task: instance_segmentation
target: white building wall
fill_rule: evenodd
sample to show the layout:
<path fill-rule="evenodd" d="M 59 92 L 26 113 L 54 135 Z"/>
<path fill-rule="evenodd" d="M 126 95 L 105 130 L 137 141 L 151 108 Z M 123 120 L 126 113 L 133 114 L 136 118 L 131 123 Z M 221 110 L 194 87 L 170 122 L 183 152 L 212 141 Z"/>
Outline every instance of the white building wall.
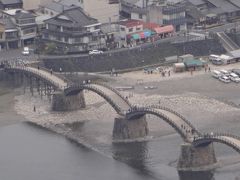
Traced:
<path fill-rule="evenodd" d="M 146 22 L 147 19 L 146 15 L 142 15 L 142 19 L 141 16 L 137 13 L 131 13 L 131 19 L 140 20 Z"/>
<path fill-rule="evenodd" d="M 99 19 L 97 20 L 101 23 L 108 23 L 111 18 L 112 23 L 113 22 L 117 22 L 119 17 L 119 4 L 108 4 L 109 0 L 83 0 L 83 4 L 82 7 L 86 13 L 93 17 L 94 18 Z"/>
<path fill-rule="evenodd" d="M 38 9 L 39 5 L 42 4 L 40 5 L 45 5 L 50 1 L 48 0 L 23 0 L 23 7 L 25 10 L 29 10 Z"/>

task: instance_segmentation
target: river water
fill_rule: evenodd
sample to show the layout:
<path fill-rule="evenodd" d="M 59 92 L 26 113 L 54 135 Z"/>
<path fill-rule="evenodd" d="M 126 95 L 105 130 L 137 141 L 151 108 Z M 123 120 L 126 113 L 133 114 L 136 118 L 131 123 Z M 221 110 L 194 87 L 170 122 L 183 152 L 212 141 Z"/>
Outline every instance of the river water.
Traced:
<path fill-rule="evenodd" d="M 111 129 L 106 132 L 106 127 L 109 129 L 113 124 L 107 125 L 109 121 L 103 120 L 84 121 L 78 124 L 73 131 L 80 131 L 84 133 L 77 133 L 78 138 L 82 140 L 78 143 L 46 129 L 31 123 L 22 122 L 24 118 L 13 110 L 5 110 L 12 107 L 12 103 L 5 103 L 6 97 L 10 99 L 13 97 L 4 92 L 0 97 L 1 109 L 6 109 L 0 112 L 0 118 L 1 122 L 7 122 L 10 114 L 12 114 L 11 121 L 8 125 L 3 124 L 0 128 L 0 141 L 1 145 L 0 154 L 0 179 L 7 180 L 66 180 L 74 180 L 78 179 L 91 180 L 95 179 L 102 180 L 110 179 L 119 180 L 127 179 L 134 180 L 197 180 L 236 180 L 240 175 L 240 164 L 232 164 L 225 166 L 214 171 L 206 172 L 192 172 L 179 174 L 176 170 L 176 164 L 180 150 L 181 139 L 176 133 L 170 133 L 167 135 L 149 138 L 147 141 L 115 144 L 110 141 L 111 133 Z M 221 145 L 214 145 L 218 159 L 230 161 L 233 159 L 238 159 L 239 155 L 231 149 Z M 51 119 L 52 113 L 39 114 L 39 118 L 44 117 Z M 64 118 L 76 118 L 74 112 Z M 37 102 L 43 105 L 48 101 L 42 101 L 36 98 Z M 27 99 L 26 96 L 18 95 L 20 100 Z M 54 116 L 58 116 L 63 118 L 64 114 L 54 114 Z M 20 105 L 28 107 L 26 103 Z M 104 142 L 104 137 L 109 140 Z M 9 94 L 13 94 L 10 90 Z"/>

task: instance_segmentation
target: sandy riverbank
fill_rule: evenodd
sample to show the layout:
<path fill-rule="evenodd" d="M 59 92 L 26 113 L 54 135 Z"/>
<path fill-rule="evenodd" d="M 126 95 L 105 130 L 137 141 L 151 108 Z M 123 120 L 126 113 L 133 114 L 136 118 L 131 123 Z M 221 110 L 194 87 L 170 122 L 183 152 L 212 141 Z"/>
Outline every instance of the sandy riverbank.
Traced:
<path fill-rule="evenodd" d="M 16 94 L 16 92 L 5 85 L 6 84 L 0 83 L 0 127 L 9 125 L 23 121 L 25 121 L 25 118 L 17 113 L 14 108 L 15 100 L 14 98 Z"/>

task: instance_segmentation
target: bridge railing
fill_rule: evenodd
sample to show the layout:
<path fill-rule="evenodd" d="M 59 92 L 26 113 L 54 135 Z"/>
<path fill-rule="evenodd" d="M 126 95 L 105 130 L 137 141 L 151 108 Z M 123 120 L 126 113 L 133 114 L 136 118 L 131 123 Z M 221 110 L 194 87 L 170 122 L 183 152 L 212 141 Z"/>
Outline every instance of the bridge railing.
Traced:
<path fill-rule="evenodd" d="M 4 69 L 8 70 L 8 69 L 12 70 L 16 71 L 16 70 L 18 71 L 27 72 L 37 76 L 46 81 L 49 82 L 49 83 L 57 88 L 62 89 L 66 88 L 68 86 L 62 86 L 61 84 L 57 83 L 45 75 L 39 72 L 37 71 L 39 70 L 34 70 L 27 68 L 29 67 L 23 66 L 15 66 L 13 65 Z"/>
<path fill-rule="evenodd" d="M 240 137 L 239 136 L 228 133 L 220 133 L 216 132 L 212 132 L 209 134 L 210 133 L 205 133 L 198 137 L 199 139 L 207 137 L 219 137 L 223 136 L 230 137 L 236 139 L 240 141 Z"/>
<path fill-rule="evenodd" d="M 201 144 L 207 141 L 213 142 L 211 141 L 221 142 L 227 144 L 233 148 L 240 153 L 240 146 L 237 144 L 233 142 L 226 138 L 224 138 L 224 136 L 212 135 L 210 134 L 204 134 L 203 136 L 195 138 L 193 142 L 194 145 L 196 146 Z M 225 136 L 225 137 L 229 137 L 227 136 Z"/>
<path fill-rule="evenodd" d="M 119 91 L 112 87 L 107 85 L 108 84 L 97 82 L 92 83 L 94 84 L 101 85 L 102 86 L 108 89 L 109 89 L 115 93 L 121 98 L 131 107 L 132 106 L 128 99 L 125 98 Z"/>
<path fill-rule="evenodd" d="M 58 78 L 63 80 L 69 84 L 73 84 L 73 82 L 69 79 L 68 79 L 63 75 L 56 73 L 53 71 L 51 71 L 51 70 L 41 66 L 40 69 L 51 74 L 51 72 L 54 76 L 58 77 Z M 37 70 L 38 67 L 37 66 L 32 64 L 32 65 L 29 66 L 36 68 Z"/>

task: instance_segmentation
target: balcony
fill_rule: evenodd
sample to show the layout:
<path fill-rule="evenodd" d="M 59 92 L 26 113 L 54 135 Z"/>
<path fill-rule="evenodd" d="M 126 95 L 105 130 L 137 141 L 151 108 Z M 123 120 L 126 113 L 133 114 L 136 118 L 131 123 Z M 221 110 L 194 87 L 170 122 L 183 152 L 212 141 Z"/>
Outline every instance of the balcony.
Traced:
<path fill-rule="evenodd" d="M 4 38 L 8 41 L 9 40 L 16 40 L 20 38 L 17 36 L 7 36 Z"/>

